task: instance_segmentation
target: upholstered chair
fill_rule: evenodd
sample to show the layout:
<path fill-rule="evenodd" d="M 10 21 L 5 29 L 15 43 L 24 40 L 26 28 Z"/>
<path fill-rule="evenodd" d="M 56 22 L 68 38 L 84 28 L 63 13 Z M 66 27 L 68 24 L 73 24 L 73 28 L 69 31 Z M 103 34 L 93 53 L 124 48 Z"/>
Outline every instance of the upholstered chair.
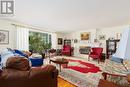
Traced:
<path fill-rule="evenodd" d="M 98 59 L 98 63 L 99 63 L 102 56 L 102 54 L 103 48 L 99 47 L 95 47 L 90 50 L 92 50 L 89 55 L 88 60 L 90 60 L 90 57 L 94 59 Z"/>

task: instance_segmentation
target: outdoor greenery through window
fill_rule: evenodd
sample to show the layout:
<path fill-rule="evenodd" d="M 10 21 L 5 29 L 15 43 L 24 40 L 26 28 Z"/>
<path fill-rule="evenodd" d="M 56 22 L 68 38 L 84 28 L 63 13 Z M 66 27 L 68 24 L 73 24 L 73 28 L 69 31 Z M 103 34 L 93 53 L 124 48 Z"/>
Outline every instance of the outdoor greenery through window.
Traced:
<path fill-rule="evenodd" d="M 43 33 L 35 32 L 30 31 L 29 34 L 29 50 L 32 50 L 34 52 L 38 52 L 39 53 L 43 51 L 51 48 L 51 35 L 47 33 Z"/>

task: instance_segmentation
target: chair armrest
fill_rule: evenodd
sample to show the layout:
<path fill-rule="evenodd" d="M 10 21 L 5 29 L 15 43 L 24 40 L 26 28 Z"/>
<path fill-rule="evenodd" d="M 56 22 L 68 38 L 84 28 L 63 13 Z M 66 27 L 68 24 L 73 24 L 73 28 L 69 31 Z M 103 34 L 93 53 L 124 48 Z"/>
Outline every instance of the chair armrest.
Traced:
<path fill-rule="evenodd" d="M 104 78 L 104 80 L 107 80 L 107 75 L 117 76 L 122 77 L 127 77 L 124 75 L 120 75 L 107 73 L 108 72 L 103 72 L 102 75 Z"/>

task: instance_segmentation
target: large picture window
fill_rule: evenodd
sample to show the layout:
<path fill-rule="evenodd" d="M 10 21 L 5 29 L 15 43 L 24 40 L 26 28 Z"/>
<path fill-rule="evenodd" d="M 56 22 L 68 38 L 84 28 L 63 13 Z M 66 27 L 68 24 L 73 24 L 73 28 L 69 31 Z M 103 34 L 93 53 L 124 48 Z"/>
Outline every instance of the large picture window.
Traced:
<path fill-rule="evenodd" d="M 29 34 L 29 50 L 32 50 L 34 52 L 42 52 L 44 50 L 52 48 L 51 47 L 52 42 L 51 41 L 51 34 L 45 33 L 36 32 L 30 31 Z"/>

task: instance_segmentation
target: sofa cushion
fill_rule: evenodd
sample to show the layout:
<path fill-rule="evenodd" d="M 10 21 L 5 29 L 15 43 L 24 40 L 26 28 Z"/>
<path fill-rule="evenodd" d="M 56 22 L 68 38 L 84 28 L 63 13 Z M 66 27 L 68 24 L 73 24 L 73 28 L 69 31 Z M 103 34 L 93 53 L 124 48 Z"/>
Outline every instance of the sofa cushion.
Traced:
<path fill-rule="evenodd" d="M 49 76 L 55 77 L 54 76 L 50 75 L 54 73 L 52 73 L 55 69 L 56 71 L 56 67 L 52 65 L 45 65 L 40 67 L 35 67 L 31 68 L 29 77 L 31 80 L 34 76 L 35 78 L 33 79 L 37 79 L 39 77 L 43 77 L 48 75 L 46 74 L 50 74 Z M 48 79 L 47 77 L 46 79 Z M 45 75 L 44 76 L 44 74 L 45 74 Z"/>
<path fill-rule="evenodd" d="M 13 57 L 11 57 L 7 60 L 6 64 L 6 68 L 10 68 L 20 70 L 25 71 L 30 69 L 29 62 L 26 58 L 22 58 L 17 56 Z"/>

